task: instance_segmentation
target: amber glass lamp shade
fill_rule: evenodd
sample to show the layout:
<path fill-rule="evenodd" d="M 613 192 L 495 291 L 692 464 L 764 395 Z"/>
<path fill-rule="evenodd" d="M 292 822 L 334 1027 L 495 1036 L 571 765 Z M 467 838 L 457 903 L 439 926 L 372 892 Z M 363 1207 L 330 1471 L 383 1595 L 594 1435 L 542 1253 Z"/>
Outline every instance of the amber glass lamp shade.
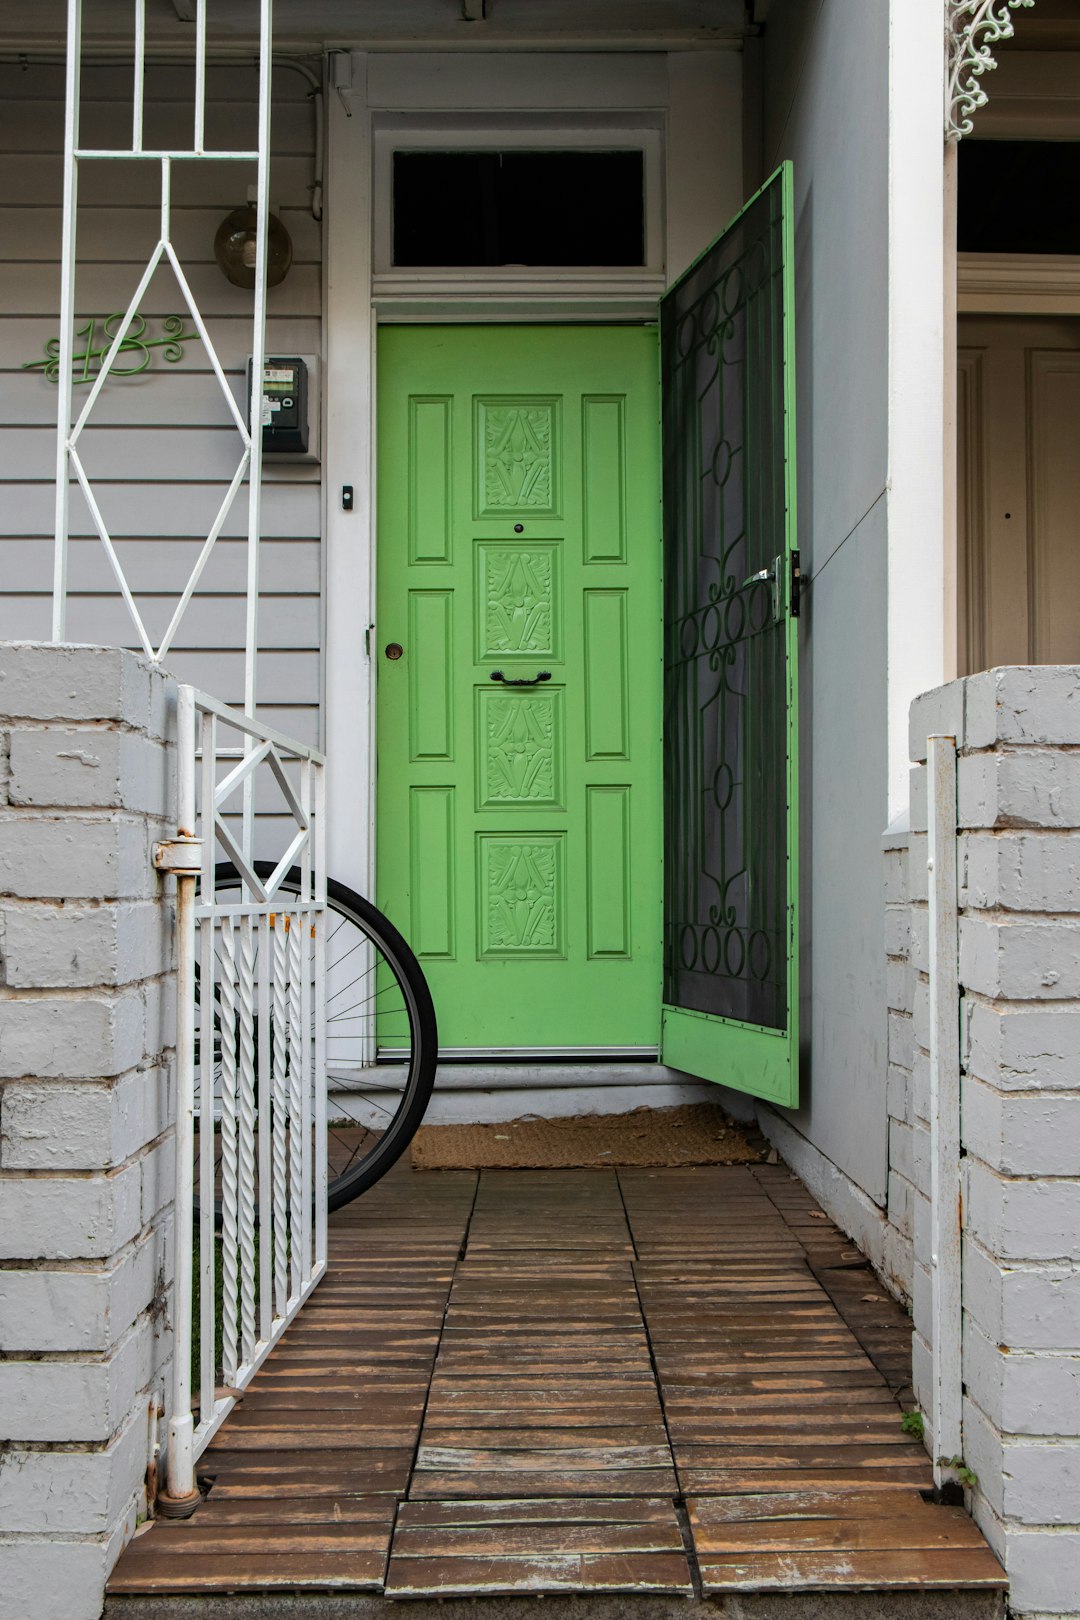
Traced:
<path fill-rule="evenodd" d="M 254 205 L 248 204 L 235 209 L 222 221 L 215 235 L 214 248 L 215 259 L 226 278 L 236 286 L 251 290 L 255 284 L 257 213 Z M 267 269 L 267 285 L 271 287 L 283 281 L 292 263 L 292 244 L 288 231 L 276 215 L 271 212 L 268 216 Z"/>

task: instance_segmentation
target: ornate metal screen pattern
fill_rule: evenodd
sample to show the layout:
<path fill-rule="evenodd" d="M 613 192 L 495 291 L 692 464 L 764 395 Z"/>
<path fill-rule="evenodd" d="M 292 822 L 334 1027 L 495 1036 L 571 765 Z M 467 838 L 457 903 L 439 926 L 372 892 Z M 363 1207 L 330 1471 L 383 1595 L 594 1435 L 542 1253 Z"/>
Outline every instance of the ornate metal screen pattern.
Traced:
<path fill-rule="evenodd" d="M 662 310 L 665 546 L 665 1001 L 671 1005 L 780 1029 L 787 1024 L 786 574 L 782 232 L 782 186 L 771 184 L 665 299 Z"/>

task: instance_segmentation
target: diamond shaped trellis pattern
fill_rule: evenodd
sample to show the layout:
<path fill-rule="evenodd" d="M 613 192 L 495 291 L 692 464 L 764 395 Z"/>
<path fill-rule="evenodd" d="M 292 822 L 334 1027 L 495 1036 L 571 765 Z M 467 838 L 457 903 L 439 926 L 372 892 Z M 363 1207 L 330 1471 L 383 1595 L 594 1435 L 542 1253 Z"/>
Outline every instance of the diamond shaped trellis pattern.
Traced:
<path fill-rule="evenodd" d="M 269 902 L 277 891 L 282 880 L 310 843 L 310 819 L 289 779 L 281 753 L 272 741 L 264 740 L 216 785 L 211 812 L 214 832 L 223 850 L 233 862 L 258 902 Z M 250 836 L 237 839 L 227 819 L 228 802 L 241 790 L 249 790 L 256 772 L 266 764 L 283 799 L 286 814 L 295 824 L 296 831 L 270 877 L 264 880 L 257 874 Z"/>
<path fill-rule="evenodd" d="M 218 355 L 172 243 L 163 236 L 153 250 L 88 397 L 68 437 L 67 450 L 68 463 L 82 491 L 92 519 L 146 655 L 154 662 L 162 662 L 172 645 L 185 612 L 252 463 L 252 437 L 229 386 Z M 131 590 L 93 488 L 93 484 L 77 448 L 82 433 L 89 424 L 113 364 L 130 329 L 155 272 L 164 262 L 171 266 L 187 309 L 201 338 L 215 378 L 225 400 L 240 439 L 240 458 L 159 645 L 154 647 Z"/>
<path fill-rule="evenodd" d="M 207 164 L 254 165 L 256 228 L 251 344 L 252 377 L 261 381 L 264 367 L 271 92 L 272 0 L 245 0 L 258 31 L 258 106 L 256 147 L 244 150 L 209 147 L 206 138 L 206 80 L 209 10 L 206 0 L 193 0 L 195 29 L 192 141 L 169 148 L 151 148 L 145 142 L 146 72 L 146 0 L 134 0 L 132 124 L 130 144 L 106 148 L 80 144 L 83 0 L 69 0 L 66 95 L 59 353 L 57 357 L 57 477 L 52 640 L 66 640 L 70 491 L 79 488 L 143 651 L 152 662 L 161 662 L 174 644 L 183 619 L 243 484 L 247 481 L 247 579 L 244 636 L 244 710 L 254 713 L 261 508 L 262 433 L 249 429 L 246 410 L 238 408 L 171 237 L 172 172 L 178 162 L 186 174 Z M 81 441 L 111 375 L 157 269 L 170 267 L 239 437 L 239 456 L 204 538 L 199 538 L 195 562 L 156 647 L 136 602 L 87 466 Z M 78 183 L 81 167 L 99 161 L 154 167 L 160 171 L 160 228 L 156 242 L 74 425 L 72 413 Z"/>

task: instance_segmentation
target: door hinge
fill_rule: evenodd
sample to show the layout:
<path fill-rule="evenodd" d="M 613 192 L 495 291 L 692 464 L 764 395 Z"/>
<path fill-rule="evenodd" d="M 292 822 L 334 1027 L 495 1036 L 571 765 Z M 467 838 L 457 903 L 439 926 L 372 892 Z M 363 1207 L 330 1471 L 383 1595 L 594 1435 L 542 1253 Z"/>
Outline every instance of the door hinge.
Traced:
<path fill-rule="evenodd" d="M 153 864 L 156 870 L 165 874 L 176 876 L 199 876 L 201 872 L 203 844 L 202 839 L 179 833 L 174 839 L 155 843 L 153 850 Z"/>
<path fill-rule="evenodd" d="M 790 552 L 789 595 L 790 613 L 793 618 L 800 615 L 802 580 L 800 561 L 800 551 L 796 549 Z"/>

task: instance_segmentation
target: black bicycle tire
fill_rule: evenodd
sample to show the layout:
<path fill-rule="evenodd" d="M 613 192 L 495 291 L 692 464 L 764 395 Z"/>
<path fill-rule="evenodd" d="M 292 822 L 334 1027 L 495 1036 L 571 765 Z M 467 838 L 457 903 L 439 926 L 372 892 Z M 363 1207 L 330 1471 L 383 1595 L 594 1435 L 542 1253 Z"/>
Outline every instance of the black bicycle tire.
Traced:
<path fill-rule="evenodd" d="M 413 1053 L 408 1080 L 402 1094 L 402 1105 L 372 1151 L 344 1174 L 329 1181 L 328 1206 L 330 1212 L 342 1208 L 375 1184 L 401 1157 L 423 1119 L 434 1086 L 438 1056 L 437 1020 L 429 986 L 414 952 L 392 922 L 370 901 L 343 883 L 327 879 L 327 897 L 337 912 L 352 913 L 352 921 L 377 945 L 392 968 L 404 994 L 414 1034 Z M 224 862 L 215 866 L 215 887 L 238 887 L 242 881 L 234 863 Z M 293 894 L 300 888 L 301 870 L 294 866 L 284 877 L 278 889 Z M 261 878 L 268 878 L 276 869 L 272 861 L 255 861 L 253 870 Z"/>

